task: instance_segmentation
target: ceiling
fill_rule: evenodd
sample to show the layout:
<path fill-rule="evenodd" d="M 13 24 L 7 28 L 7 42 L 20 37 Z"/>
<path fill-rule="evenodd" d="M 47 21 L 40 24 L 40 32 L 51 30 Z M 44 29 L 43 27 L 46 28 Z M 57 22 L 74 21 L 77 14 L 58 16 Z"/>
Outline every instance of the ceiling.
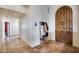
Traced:
<path fill-rule="evenodd" d="M 30 5 L 21 5 L 24 6 L 25 8 L 29 8 Z"/>
<path fill-rule="evenodd" d="M 4 16 L 5 15 L 6 16 L 13 17 L 21 19 L 26 15 L 23 13 L 17 12 L 12 10 L 1 8 L 0 9 L 1 13 L 0 11 L 0 16 Z"/>

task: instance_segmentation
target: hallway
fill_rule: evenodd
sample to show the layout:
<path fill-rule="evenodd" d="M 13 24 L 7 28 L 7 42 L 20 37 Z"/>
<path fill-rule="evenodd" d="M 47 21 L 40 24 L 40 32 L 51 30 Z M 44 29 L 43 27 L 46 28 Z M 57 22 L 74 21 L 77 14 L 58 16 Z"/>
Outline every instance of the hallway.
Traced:
<path fill-rule="evenodd" d="M 60 52 L 64 53 L 68 53 L 71 52 L 69 53 L 75 52 L 73 53 L 77 52 L 78 53 L 79 52 L 79 48 L 73 47 L 69 45 L 65 44 L 61 42 L 55 42 L 51 40 L 45 41 L 38 46 L 33 48 L 32 48 L 25 43 L 22 39 L 18 38 L 17 39 L 13 39 L 8 42 L 7 40 L 4 44 L 2 42 L 0 45 L 0 52 L 5 53 L 5 52 L 10 53 L 53 53 L 51 52 L 56 53 L 60 53 Z"/>
<path fill-rule="evenodd" d="M 65 52 L 69 53 L 74 52 L 79 52 L 79 35 L 78 37 L 79 33 L 79 13 L 78 9 L 79 11 L 79 6 L 71 5 L 73 6 L 55 5 L 45 5 L 47 6 L 41 5 L 29 5 L 29 6 L 27 5 L 23 6 L 25 5 L 14 6 L 14 5 L 12 6 L 2 5 L 0 9 L 1 12 L 0 13 L 1 18 L 0 25 L 0 52 L 8 52 L 12 53 L 10 52 L 17 53 L 17 52 L 20 53 L 22 52 L 27 53 L 25 52 L 30 53 L 52 53 L 56 52 L 58 53 L 62 52 L 66 53 Z M 44 39 L 48 37 L 51 39 Z M 73 45 L 68 45 L 70 44 L 73 43 L 71 44 Z M 68 43 L 69 43 L 69 44 L 65 44 Z M 58 9 L 58 13 L 57 11 Z M 10 39 L 7 39 L 8 38 Z"/>

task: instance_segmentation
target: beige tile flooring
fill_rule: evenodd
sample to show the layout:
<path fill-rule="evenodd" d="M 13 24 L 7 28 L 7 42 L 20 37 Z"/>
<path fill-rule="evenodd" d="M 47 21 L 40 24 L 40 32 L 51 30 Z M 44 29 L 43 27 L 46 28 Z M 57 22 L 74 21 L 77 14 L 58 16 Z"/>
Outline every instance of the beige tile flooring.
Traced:
<path fill-rule="evenodd" d="M 8 41 L 7 39 L 3 44 L 1 41 L 0 46 L 0 52 L 5 53 L 3 52 L 7 53 L 5 52 L 10 53 L 54 53 L 67 52 L 67 53 L 70 52 L 70 53 L 73 52 L 79 52 L 79 48 L 74 47 L 61 42 L 56 42 L 51 40 L 47 40 L 40 44 L 39 46 L 32 48 L 25 43 L 22 39 L 18 38 L 17 39 L 13 39 Z"/>

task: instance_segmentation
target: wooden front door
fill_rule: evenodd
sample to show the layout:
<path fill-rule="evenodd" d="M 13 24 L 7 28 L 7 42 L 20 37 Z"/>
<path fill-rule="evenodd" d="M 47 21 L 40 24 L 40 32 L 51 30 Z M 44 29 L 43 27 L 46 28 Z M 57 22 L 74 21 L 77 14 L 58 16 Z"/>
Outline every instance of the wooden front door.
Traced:
<path fill-rule="evenodd" d="M 72 15 L 72 9 L 71 8 L 67 6 L 62 6 L 64 7 L 59 8 L 56 13 L 56 39 L 57 41 L 61 41 L 67 43 L 72 43 L 72 38 L 73 40 L 72 36 L 73 38 L 73 26 L 72 22 L 73 24 Z"/>

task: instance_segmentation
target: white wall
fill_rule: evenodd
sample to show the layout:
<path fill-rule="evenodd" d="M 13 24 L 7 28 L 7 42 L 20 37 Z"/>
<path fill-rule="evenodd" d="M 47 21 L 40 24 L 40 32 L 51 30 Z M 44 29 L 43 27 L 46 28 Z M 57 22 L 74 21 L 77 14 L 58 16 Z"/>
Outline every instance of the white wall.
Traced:
<path fill-rule="evenodd" d="M 73 18 L 73 32 L 74 30 L 73 35 L 73 46 L 79 47 L 79 34 L 78 36 L 79 32 L 79 26 L 78 28 L 79 20 L 78 22 L 79 18 L 79 8 L 78 10 L 79 6 L 75 6 L 73 10 L 74 10 L 73 15 L 74 13 Z"/>
<path fill-rule="evenodd" d="M 0 40 L 1 42 L 3 32 L 2 34 L 3 29 L 2 26 L 2 21 L 0 17 Z"/>
<path fill-rule="evenodd" d="M 15 18 L 12 22 L 10 19 L 10 36 L 20 35 L 19 34 L 19 18 L 17 22 L 16 20 L 18 19 Z"/>
<path fill-rule="evenodd" d="M 22 23 L 21 28 L 21 36 L 23 40 L 24 38 L 25 42 L 28 42 L 26 43 L 32 47 L 34 47 L 40 44 L 40 40 L 39 31 L 39 27 L 35 27 L 34 24 L 34 22 L 37 22 L 42 21 L 44 14 L 42 10 L 43 10 L 43 7 L 41 6 L 37 6 L 39 5 L 35 6 L 37 5 L 33 6 L 29 6 L 31 7 L 27 10 L 29 10 L 27 14 L 24 18 L 25 19 L 21 20 L 21 25 Z M 38 30 L 37 31 L 37 29 L 38 29 Z"/>

